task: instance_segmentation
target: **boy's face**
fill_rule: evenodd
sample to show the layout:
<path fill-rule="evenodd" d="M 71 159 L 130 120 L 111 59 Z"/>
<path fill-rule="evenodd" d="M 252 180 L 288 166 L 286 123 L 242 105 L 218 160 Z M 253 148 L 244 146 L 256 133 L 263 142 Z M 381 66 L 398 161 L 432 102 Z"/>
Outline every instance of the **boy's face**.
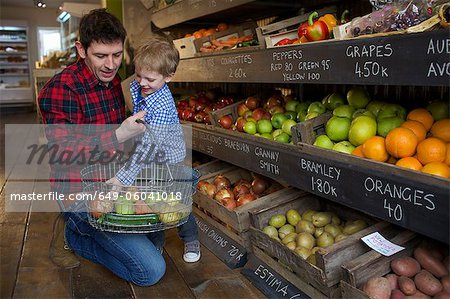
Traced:
<path fill-rule="evenodd" d="M 141 96 L 145 97 L 153 93 L 158 90 L 166 83 L 170 82 L 172 76 L 165 77 L 158 72 L 145 70 L 141 68 L 136 68 L 135 72 L 136 74 L 136 79 L 141 87 Z"/>
<path fill-rule="evenodd" d="M 77 51 L 81 58 L 85 59 L 86 64 L 100 82 L 107 84 L 113 80 L 121 64 L 124 50 L 123 44 L 120 40 L 115 42 L 107 44 L 99 42 L 93 41 L 86 50 L 79 42 L 76 42 Z"/>

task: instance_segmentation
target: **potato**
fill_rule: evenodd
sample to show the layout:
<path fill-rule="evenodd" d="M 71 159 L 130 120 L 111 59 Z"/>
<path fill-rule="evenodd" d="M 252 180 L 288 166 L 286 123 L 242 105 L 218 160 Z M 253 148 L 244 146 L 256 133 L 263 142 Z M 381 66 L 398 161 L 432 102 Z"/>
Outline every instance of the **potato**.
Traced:
<path fill-rule="evenodd" d="M 442 291 L 443 287 L 439 280 L 426 270 L 422 270 L 414 277 L 414 281 L 417 289 L 427 295 L 432 296 L 433 296 Z"/>
<path fill-rule="evenodd" d="M 445 267 L 443 263 L 431 255 L 429 251 L 423 248 L 419 247 L 414 250 L 414 256 L 419 263 L 422 267 L 423 268 L 439 278 L 449 275 L 449 271 Z"/>
<path fill-rule="evenodd" d="M 392 290 L 391 294 L 390 299 L 404 299 L 405 297 L 405 296 L 400 290 L 396 289 L 395 289 L 393 290 Z"/>
<path fill-rule="evenodd" d="M 437 294 L 432 298 L 435 299 L 446 299 L 450 298 L 450 293 L 449 293 L 445 291 L 441 291 L 441 292 Z"/>
<path fill-rule="evenodd" d="M 413 295 L 409 296 L 405 296 L 405 299 L 431 299 L 431 297 L 419 291 L 418 291 Z"/>
<path fill-rule="evenodd" d="M 388 280 L 390 284 L 391 290 L 398 289 L 398 276 L 396 274 L 390 273 L 392 274 L 389 274 L 385 276 Z"/>
<path fill-rule="evenodd" d="M 450 293 L 450 276 L 446 276 L 442 278 L 440 279 L 442 280 L 440 280 L 443 287 L 443 290 L 448 293 Z"/>
<path fill-rule="evenodd" d="M 420 265 L 418 261 L 411 257 L 399 257 L 401 258 L 396 258 L 391 261 L 391 267 L 394 273 L 395 273 L 400 276 L 413 277 L 418 273 L 421 269 Z"/>
<path fill-rule="evenodd" d="M 401 276 L 398 278 L 398 282 L 399 288 L 405 295 L 414 295 L 417 290 L 413 280 L 410 278 L 405 276 Z"/>
<path fill-rule="evenodd" d="M 382 277 L 371 277 L 365 284 L 363 288 L 363 291 L 373 299 L 390 299 L 391 291 L 390 285 L 388 280 L 386 278 Z"/>

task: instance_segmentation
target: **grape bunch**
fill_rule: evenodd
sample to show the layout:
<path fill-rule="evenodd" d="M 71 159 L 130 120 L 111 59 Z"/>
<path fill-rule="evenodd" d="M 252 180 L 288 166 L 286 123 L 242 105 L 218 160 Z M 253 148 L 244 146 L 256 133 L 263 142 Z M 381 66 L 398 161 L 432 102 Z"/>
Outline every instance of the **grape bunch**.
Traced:
<path fill-rule="evenodd" d="M 404 30 L 408 28 L 416 25 L 422 22 L 423 20 L 420 15 L 420 11 L 419 10 L 416 6 L 412 5 L 405 10 L 399 12 L 395 17 L 390 27 L 390 31 L 395 31 Z"/>

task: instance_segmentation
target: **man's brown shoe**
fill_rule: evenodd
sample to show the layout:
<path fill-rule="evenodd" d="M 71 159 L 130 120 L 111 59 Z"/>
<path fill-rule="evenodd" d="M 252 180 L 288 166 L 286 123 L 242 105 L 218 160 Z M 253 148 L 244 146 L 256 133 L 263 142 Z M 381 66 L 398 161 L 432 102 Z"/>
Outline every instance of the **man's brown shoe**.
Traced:
<path fill-rule="evenodd" d="M 55 265 L 64 269 L 71 269 L 79 266 L 80 262 L 76 256 L 68 246 L 65 241 L 65 221 L 60 213 L 55 220 L 53 226 L 52 238 L 49 249 L 49 258 Z"/>

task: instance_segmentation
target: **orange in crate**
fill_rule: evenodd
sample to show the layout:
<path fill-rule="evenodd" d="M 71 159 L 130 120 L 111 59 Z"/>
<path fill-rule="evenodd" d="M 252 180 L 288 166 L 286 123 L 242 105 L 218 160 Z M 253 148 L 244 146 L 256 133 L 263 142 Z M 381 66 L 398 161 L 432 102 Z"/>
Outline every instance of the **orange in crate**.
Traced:
<path fill-rule="evenodd" d="M 362 145 L 362 152 L 365 157 L 376 161 L 384 162 L 388 160 L 389 156 L 388 152 L 386 150 L 385 142 L 385 138 L 384 138 L 380 136 L 374 136 L 366 140 Z"/>
<path fill-rule="evenodd" d="M 435 137 L 429 137 L 424 140 L 418 144 L 417 149 L 417 157 L 420 162 L 425 165 L 431 162 L 441 162 L 445 161 L 447 148 L 446 143 L 440 139 Z"/>
<path fill-rule="evenodd" d="M 365 158 L 364 154 L 362 150 L 362 145 L 359 145 L 359 146 L 355 148 L 352 152 L 352 156 L 353 155 L 360 157 Z"/>
<path fill-rule="evenodd" d="M 396 158 L 400 158 L 409 157 L 414 155 L 418 143 L 417 138 L 413 131 L 407 128 L 398 127 L 390 131 L 386 137 L 386 149 L 389 154 Z"/>
<path fill-rule="evenodd" d="M 394 164 L 397 166 L 402 167 L 414 170 L 419 171 L 421 170 L 423 166 L 417 158 L 411 157 L 406 157 L 399 160 Z"/>
<path fill-rule="evenodd" d="M 433 124 L 434 120 L 430 112 L 424 108 L 418 108 L 409 112 L 407 116 L 407 120 L 415 120 L 421 122 L 424 126 L 427 132 L 429 131 Z"/>
<path fill-rule="evenodd" d="M 430 131 L 433 137 L 437 137 L 441 139 L 446 142 L 450 142 L 450 119 L 446 118 L 448 119 L 443 119 L 435 122 L 432 126 Z"/>
<path fill-rule="evenodd" d="M 421 170 L 422 172 L 438 176 L 446 178 L 449 178 L 450 176 L 450 169 L 445 163 L 441 162 L 433 162 L 426 164 Z"/>
<path fill-rule="evenodd" d="M 401 127 L 410 129 L 416 136 L 418 140 L 418 142 L 420 142 L 426 138 L 427 131 L 422 123 L 418 121 L 414 120 L 408 120 L 403 123 L 402 123 Z"/>

